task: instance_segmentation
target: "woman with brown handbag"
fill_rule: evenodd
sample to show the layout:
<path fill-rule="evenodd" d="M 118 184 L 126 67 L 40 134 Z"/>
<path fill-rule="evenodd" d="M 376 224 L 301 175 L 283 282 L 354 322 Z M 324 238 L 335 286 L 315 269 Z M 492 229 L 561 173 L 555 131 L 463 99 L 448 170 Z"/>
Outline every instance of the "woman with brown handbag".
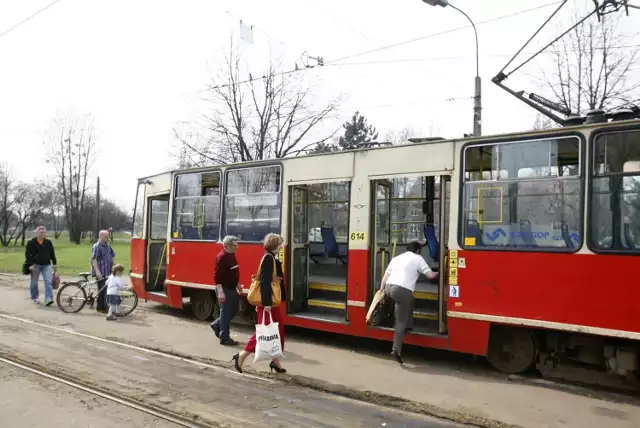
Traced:
<path fill-rule="evenodd" d="M 274 321 L 279 323 L 279 333 L 282 349 L 284 351 L 284 326 L 282 322 L 282 307 L 281 302 L 286 300 L 282 262 L 275 257 L 284 240 L 280 235 L 271 233 L 265 236 L 264 243 L 265 254 L 261 262 L 260 267 L 249 292 L 249 303 L 256 303 L 257 317 L 257 323 L 262 324 L 265 312 L 270 314 L 265 321 L 266 326 Z M 242 373 L 242 366 L 247 357 L 256 350 L 256 335 L 254 334 L 240 353 L 236 353 L 232 359 L 238 372 Z M 286 369 L 282 368 L 279 360 L 275 359 L 270 362 L 270 369 L 279 373 L 285 373 Z"/>

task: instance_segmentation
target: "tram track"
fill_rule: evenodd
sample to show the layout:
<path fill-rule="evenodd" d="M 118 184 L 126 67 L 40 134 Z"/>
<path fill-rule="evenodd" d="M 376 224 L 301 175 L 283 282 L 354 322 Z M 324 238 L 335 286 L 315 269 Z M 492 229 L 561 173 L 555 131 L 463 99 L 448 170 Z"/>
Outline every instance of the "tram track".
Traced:
<path fill-rule="evenodd" d="M 593 370 L 581 369 L 584 374 L 580 380 L 566 379 L 553 374 L 553 371 L 541 371 L 537 369 L 532 372 L 514 375 L 502 374 L 494 369 L 487 367 L 485 372 L 493 377 L 501 378 L 510 382 L 567 392 L 589 397 L 596 397 L 615 402 L 640 402 L 640 387 L 636 385 L 624 385 L 619 382 L 620 387 L 588 380 L 593 374 Z M 63 328 L 43 324 L 13 315 L 0 312 L 0 319 L 5 318 L 91 339 L 129 348 L 134 350 L 179 360 L 204 367 L 220 370 L 224 370 L 235 375 L 240 375 L 234 370 L 230 370 L 227 364 L 217 360 L 196 357 L 171 350 L 167 350 L 109 338 L 102 338 Z M 359 392 L 351 391 L 339 385 L 335 385 L 299 376 L 289 376 L 279 379 L 292 384 L 354 399 L 364 400 Z M 365 401 L 372 399 L 380 403 L 390 403 L 389 407 L 443 417 L 430 411 L 421 411 L 419 404 L 384 396 L 375 399 L 372 392 L 368 392 Z M 251 374 L 246 371 L 242 376 L 272 383 L 276 382 L 265 374 L 258 372 Z M 166 314 L 166 311 L 156 308 L 144 308 L 138 307 L 136 311 L 141 310 L 149 313 Z M 465 358 L 465 362 L 455 362 L 464 368 L 469 364 Z M 193 324 L 203 324 L 199 320 L 192 319 Z M 431 350 L 435 352 L 445 352 L 449 355 L 447 351 Z"/>
<path fill-rule="evenodd" d="M 32 374 L 79 390 L 84 392 L 152 416 L 185 428 L 221 428 L 223 425 L 213 421 L 202 421 L 198 416 L 175 412 L 165 407 L 154 405 L 137 400 L 124 394 L 112 391 L 107 388 L 94 385 L 91 383 L 60 372 L 48 369 L 36 363 L 19 358 L 4 351 L 0 351 L 0 362 L 13 367 Z"/>

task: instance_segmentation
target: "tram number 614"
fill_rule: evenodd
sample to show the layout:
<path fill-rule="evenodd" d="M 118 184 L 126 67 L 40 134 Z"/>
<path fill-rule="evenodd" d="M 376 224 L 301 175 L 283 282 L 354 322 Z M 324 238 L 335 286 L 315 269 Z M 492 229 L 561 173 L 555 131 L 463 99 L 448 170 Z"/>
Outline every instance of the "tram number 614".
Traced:
<path fill-rule="evenodd" d="M 363 232 L 352 232 L 350 235 L 350 240 L 355 241 L 361 241 L 365 240 L 366 236 L 367 235 Z"/>

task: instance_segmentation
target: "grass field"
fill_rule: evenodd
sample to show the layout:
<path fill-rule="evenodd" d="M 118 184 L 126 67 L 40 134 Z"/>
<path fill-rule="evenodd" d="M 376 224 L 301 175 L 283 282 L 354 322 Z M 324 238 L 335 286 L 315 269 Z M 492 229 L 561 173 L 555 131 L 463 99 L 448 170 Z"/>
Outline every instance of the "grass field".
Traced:
<path fill-rule="evenodd" d="M 79 245 L 69 242 L 68 237 L 63 234 L 58 240 L 52 239 L 55 248 L 59 273 L 64 276 L 75 276 L 77 273 L 91 270 L 90 261 L 91 247 L 92 243 L 88 242 L 84 242 Z M 20 246 L 14 247 L 12 243 L 8 248 L 0 248 L 0 273 L 21 273 L 22 266 L 25 258 L 24 254 L 25 248 Z M 127 235 L 120 236 L 117 234 L 113 243 L 111 244 L 116 254 L 115 261 L 124 265 L 128 272 L 130 255 L 130 244 Z"/>

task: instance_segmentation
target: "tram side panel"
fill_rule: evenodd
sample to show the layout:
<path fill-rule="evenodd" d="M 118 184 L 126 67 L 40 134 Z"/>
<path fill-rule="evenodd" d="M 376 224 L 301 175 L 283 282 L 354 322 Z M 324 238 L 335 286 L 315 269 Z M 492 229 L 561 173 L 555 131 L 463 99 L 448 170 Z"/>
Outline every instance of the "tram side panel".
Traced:
<path fill-rule="evenodd" d="M 573 254 L 521 252 L 464 251 L 464 257 L 466 268 L 458 269 L 459 295 L 453 307 L 448 308 L 470 318 L 519 325 L 536 325 L 540 327 L 585 333 L 640 339 L 640 326 L 637 322 L 637 303 L 640 299 L 640 289 L 629 278 L 629 274 L 637 263 L 635 257 L 611 256 L 596 256 L 589 254 Z"/>

